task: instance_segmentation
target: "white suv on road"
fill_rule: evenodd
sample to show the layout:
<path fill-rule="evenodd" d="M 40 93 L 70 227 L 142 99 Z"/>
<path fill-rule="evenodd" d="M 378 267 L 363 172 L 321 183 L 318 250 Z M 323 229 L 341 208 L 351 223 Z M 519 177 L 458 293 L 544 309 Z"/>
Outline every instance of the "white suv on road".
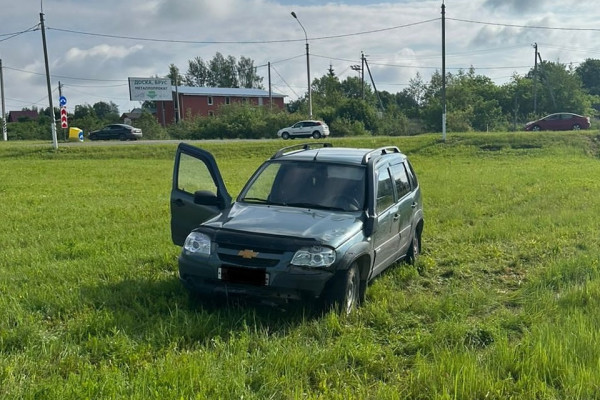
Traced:
<path fill-rule="evenodd" d="M 306 120 L 304 121 L 300 121 L 290 127 L 283 128 L 277 132 L 277 136 L 283 138 L 281 139 L 286 139 L 298 137 L 310 137 L 317 139 L 329 136 L 329 128 L 327 124 L 322 121 L 316 120 Z"/>

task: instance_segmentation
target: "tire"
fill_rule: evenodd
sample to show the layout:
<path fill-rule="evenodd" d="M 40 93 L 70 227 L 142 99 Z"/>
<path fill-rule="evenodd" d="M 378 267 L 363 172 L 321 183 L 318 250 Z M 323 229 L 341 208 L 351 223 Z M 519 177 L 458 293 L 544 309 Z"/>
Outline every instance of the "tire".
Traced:
<path fill-rule="evenodd" d="M 126 135 L 124 134 L 120 134 L 119 139 L 119 140 L 124 141 L 128 140 L 127 139 Z"/>
<path fill-rule="evenodd" d="M 281 136 L 282 138 L 282 139 L 286 140 L 290 138 L 290 136 L 288 132 L 283 132 Z"/>
<path fill-rule="evenodd" d="M 421 235 L 419 231 L 415 231 L 415 233 L 412 239 L 408 250 L 406 255 L 406 259 L 409 264 L 414 265 L 421 252 Z"/>
<path fill-rule="evenodd" d="M 90 135 L 89 138 L 89 140 L 93 141 L 97 140 L 97 139 L 96 135 Z"/>
<path fill-rule="evenodd" d="M 532 131 L 541 131 L 541 130 L 540 126 L 536 125 L 534 127 L 533 125 Z"/>
<path fill-rule="evenodd" d="M 312 137 L 315 139 L 320 139 L 321 137 L 321 135 L 319 131 L 315 131 L 312 133 Z"/>
<path fill-rule="evenodd" d="M 574 130 L 580 130 L 581 128 L 582 127 L 578 124 L 574 124 L 572 128 Z"/>
<path fill-rule="evenodd" d="M 361 282 L 358 267 L 356 263 L 353 263 L 347 270 L 339 272 L 338 276 L 334 277 L 335 281 L 330 293 L 329 300 L 327 304 L 327 308 L 334 309 L 336 313 L 342 316 L 346 316 L 352 313 L 358 306 L 361 298 L 360 288 Z"/>

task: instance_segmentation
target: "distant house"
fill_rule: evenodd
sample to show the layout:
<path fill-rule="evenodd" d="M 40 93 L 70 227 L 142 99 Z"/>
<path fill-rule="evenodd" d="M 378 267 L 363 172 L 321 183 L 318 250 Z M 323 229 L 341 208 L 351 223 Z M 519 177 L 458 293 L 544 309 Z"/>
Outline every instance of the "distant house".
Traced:
<path fill-rule="evenodd" d="M 260 89 L 196 87 L 179 86 L 173 88 L 173 100 L 179 98 L 180 116 L 183 120 L 189 116 L 211 116 L 217 114 L 220 107 L 225 105 L 237 103 L 246 103 L 257 106 L 270 107 L 280 110 L 284 108 L 284 101 L 285 95 L 274 93 L 269 94 L 268 91 Z M 177 110 L 175 101 L 156 101 L 156 115 L 159 123 L 163 126 L 170 124 L 176 121 Z"/>
<path fill-rule="evenodd" d="M 17 122 L 30 120 L 34 121 L 38 121 L 39 115 L 37 111 L 26 110 L 24 111 L 10 111 L 8 117 L 7 122 Z"/>
<path fill-rule="evenodd" d="M 121 120 L 123 123 L 131 125 L 134 121 L 140 118 L 143 112 L 141 108 L 135 108 L 129 112 L 123 113 L 121 116 Z"/>

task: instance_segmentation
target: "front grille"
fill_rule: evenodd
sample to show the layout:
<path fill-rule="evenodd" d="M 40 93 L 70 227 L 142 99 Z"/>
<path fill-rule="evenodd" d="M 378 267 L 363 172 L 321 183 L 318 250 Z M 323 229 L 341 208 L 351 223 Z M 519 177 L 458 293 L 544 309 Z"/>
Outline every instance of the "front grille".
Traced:
<path fill-rule="evenodd" d="M 273 267 L 279 263 L 280 258 L 276 259 L 260 258 L 260 252 L 259 257 L 250 259 L 235 255 L 221 253 L 219 252 L 219 258 L 223 263 L 232 264 L 249 267 L 262 267 L 264 268 Z"/>

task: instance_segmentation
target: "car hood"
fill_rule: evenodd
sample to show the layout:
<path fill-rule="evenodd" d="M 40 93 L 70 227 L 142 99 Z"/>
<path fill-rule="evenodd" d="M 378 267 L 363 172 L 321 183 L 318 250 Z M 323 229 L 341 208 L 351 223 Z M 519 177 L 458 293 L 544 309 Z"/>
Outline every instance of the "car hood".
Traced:
<path fill-rule="evenodd" d="M 335 248 L 362 229 L 363 223 L 361 218 L 363 214 L 358 212 L 336 212 L 336 211 L 290 207 L 258 205 L 235 203 L 232 207 L 203 225 L 214 228 L 273 235 L 315 239 Z"/>

